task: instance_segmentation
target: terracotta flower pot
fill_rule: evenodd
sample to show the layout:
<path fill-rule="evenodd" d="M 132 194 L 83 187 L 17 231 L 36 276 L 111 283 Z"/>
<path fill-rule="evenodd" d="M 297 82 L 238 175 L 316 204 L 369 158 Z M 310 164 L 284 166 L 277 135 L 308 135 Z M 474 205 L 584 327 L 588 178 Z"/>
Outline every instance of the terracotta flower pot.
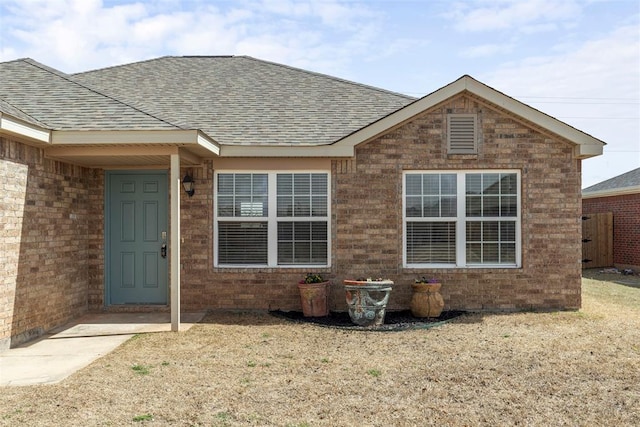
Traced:
<path fill-rule="evenodd" d="M 317 283 L 299 283 L 298 286 L 300 292 L 300 296 L 303 314 L 306 317 L 320 317 L 327 316 L 329 312 L 328 295 L 329 281 Z"/>
<path fill-rule="evenodd" d="M 411 311 L 414 317 L 439 317 L 444 307 L 444 301 L 440 293 L 441 283 L 412 283 L 413 294 L 411 302 Z"/>

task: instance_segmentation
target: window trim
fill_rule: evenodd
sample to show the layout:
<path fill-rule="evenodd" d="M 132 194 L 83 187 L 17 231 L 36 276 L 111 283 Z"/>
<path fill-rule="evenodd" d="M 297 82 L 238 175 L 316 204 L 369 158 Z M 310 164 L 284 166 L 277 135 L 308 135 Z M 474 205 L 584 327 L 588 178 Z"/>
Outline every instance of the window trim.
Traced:
<path fill-rule="evenodd" d="M 255 169 L 250 170 L 242 169 L 222 169 L 214 171 L 213 194 L 213 259 L 214 268 L 229 269 L 262 269 L 266 268 L 291 269 L 323 269 L 331 267 L 331 254 L 332 238 L 331 215 L 332 201 L 331 172 L 326 169 L 301 170 L 289 169 Z M 245 217 L 222 217 L 224 222 L 267 222 L 268 231 L 267 264 L 220 264 L 218 257 L 219 252 L 218 231 L 218 224 L 220 220 L 217 209 L 218 187 L 219 174 L 267 174 L 268 190 L 267 194 L 268 208 L 268 215 L 264 217 L 249 216 Z M 322 217 L 277 217 L 277 174 L 325 174 L 327 178 L 327 215 Z M 302 222 L 327 221 L 327 264 L 278 264 L 278 218 L 282 218 L 284 222 Z"/>
<path fill-rule="evenodd" d="M 403 268 L 457 268 L 476 269 L 499 268 L 522 268 L 522 209 L 521 205 L 522 195 L 521 171 L 514 169 L 476 169 L 454 170 L 445 169 L 441 170 L 404 170 L 402 177 L 402 240 Z M 407 222 L 450 222 L 452 217 L 408 217 L 406 213 L 407 195 L 406 176 L 412 174 L 422 175 L 427 174 L 455 174 L 457 183 L 456 194 L 456 202 L 457 210 L 455 219 L 456 229 L 456 263 L 416 263 L 408 264 L 407 259 Z M 515 174 L 517 182 L 516 206 L 517 214 L 516 218 L 510 217 L 471 217 L 466 215 L 466 187 L 465 178 L 467 174 L 497 174 Z M 468 263 L 466 259 L 466 224 L 470 221 L 506 221 L 504 220 L 515 222 L 515 264 L 488 264 Z"/>

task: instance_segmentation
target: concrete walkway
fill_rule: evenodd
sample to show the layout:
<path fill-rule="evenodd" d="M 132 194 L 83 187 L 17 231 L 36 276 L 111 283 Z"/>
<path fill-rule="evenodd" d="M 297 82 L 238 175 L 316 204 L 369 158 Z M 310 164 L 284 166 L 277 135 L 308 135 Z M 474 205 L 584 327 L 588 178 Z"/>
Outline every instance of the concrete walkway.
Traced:
<path fill-rule="evenodd" d="M 101 357 L 109 353 L 137 333 L 163 332 L 171 330 L 170 313 L 102 313 L 100 314 L 88 314 L 62 327 L 56 328 L 38 339 L 0 353 L 0 386 L 22 386 L 57 383 Z M 205 313 L 182 313 L 181 318 L 181 332 L 188 329 L 203 318 Z"/>

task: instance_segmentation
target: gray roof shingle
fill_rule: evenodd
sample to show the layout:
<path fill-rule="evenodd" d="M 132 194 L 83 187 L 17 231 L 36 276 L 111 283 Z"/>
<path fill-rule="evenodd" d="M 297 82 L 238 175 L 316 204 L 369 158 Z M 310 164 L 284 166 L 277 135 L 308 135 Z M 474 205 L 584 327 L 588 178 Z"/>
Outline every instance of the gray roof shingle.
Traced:
<path fill-rule="evenodd" d="M 582 190 L 583 195 L 595 192 L 617 190 L 630 187 L 640 186 L 640 167 L 617 176 L 588 187 Z"/>
<path fill-rule="evenodd" d="M 30 59 L 18 60 L 0 63 L 0 73 L 2 84 L 0 84 L 0 109 L 4 112 L 35 124 L 41 124 L 52 130 L 151 130 L 176 129 L 177 127 L 117 100 L 100 93 L 77 82 L 70 76 L 50 68 Z"/>
<path fill-rule="evenodd" d="M 413 102 L 415 98 L 336 78 L 244 56 L 210 57 L 187 57 L 166 57 L 76 74 L 72 76 L 74 80 L 183 128 L 202 130 L 220 144 L 330 144 L 371 123 Z"/>
<path fill-rule="evenodd" d="M 0 112 L 7 114 L 31 124 L 41 127 L 46 127 L 46 125 L 34 118 L 25 113 L 18 108 L 9 103 L 2 99 L 0 99 Z"/>

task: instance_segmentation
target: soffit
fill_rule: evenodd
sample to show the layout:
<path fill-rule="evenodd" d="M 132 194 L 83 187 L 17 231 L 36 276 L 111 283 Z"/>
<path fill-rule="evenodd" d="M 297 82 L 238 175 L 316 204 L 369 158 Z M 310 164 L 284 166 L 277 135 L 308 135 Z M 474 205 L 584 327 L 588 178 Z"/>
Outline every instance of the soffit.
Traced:
<path fill-rule="evenodd" d="M 44 149 L 45 157 L 91 168 L 119 168 L 130 167 L 134 168 L 157 167 L 169 167 L 171 154 L 179 154 L 182 165 L 197 165 L 202 163 L 203 150 L 196 147 L 185 147 L 177 144 L 173 145 L 148 145 L 144 146 L 131 144 L 122 144 L 115 147 L 109 144 L 96 144 L 88 146 L 49 146 Z"/>

